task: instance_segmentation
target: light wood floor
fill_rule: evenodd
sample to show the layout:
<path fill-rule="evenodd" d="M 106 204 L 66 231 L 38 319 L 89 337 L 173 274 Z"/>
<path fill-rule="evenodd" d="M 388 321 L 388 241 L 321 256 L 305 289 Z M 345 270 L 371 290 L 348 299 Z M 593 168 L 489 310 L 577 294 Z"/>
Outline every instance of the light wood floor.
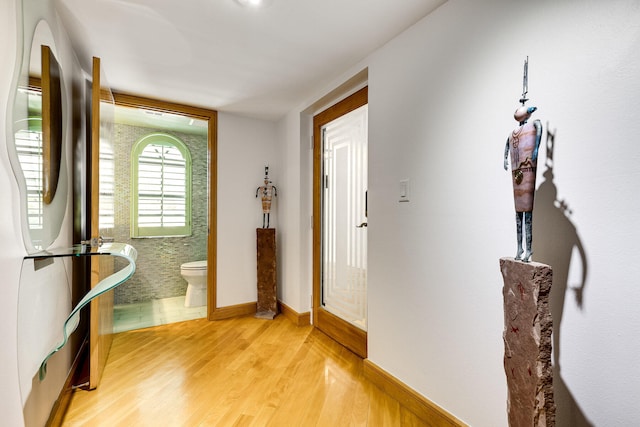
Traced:
<path fill-rule="evenodd" d="M 203 319 L 120 333 L 115 336 L 105 371 L 100 386 L 95 391 L 75 390 L 63 426 L 355 426 L 418 426 L 426 424 L 363 377 L 361 359 L 311 326 L 297 327 L 281 315 L 271 321 L 248 317 L 212 322 Z"/>

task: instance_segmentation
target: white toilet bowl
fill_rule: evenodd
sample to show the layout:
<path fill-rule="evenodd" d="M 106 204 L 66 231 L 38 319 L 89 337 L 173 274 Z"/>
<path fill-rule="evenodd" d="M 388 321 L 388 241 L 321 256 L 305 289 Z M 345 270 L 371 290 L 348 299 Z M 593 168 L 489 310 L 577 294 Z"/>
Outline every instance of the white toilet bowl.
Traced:
<path fill-rule="evenodd" d="M 185 300 L 185 307 L 193 307 L 202 306 L 207 304 L 207 260 L 184 263 L 181 266 L 181 274 L 188 284 Z"/>

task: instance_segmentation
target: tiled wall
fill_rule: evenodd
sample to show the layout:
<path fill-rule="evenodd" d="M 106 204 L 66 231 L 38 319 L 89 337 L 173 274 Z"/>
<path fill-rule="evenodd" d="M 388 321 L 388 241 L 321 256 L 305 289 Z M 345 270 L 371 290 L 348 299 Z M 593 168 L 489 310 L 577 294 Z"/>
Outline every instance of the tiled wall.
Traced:
<path fill-rule="evenodd" d="M 206 259 L 207 253 L 207 157 L 208 153 L 206 136 L 194 135 L 184 133 L 163 131 L 147 128 L 121 124 L 116 124 L 114 129 L 115 137 L 115 225 L 114 236 L 116 241 L 130 244 L 137 249 L 138 254 L 136 271 L 132 279 L 115 289 L 115 305 L 185 295 L 187 284 L 180 274 L 180 264 L 187 262 Z M 154 132 L 164 132 L 180 139 L 189 148 L 192 159 L 192 236 L 186 237 L 131 239 L 130 230 L 131 151 L 134 144 L 142 137 Z"/>

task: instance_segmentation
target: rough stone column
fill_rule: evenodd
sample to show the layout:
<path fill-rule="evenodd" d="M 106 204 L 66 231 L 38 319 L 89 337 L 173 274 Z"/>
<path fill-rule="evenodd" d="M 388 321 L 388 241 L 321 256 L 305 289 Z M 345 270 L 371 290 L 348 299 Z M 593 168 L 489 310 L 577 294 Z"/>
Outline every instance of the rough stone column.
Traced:
<path fill-rule="evenodd" d="M 505 328 L 503 335 L 505 349 L 504 364 L 508 388 L 508 418 L 510 427 L 546 427 L 555 425 L 555 405 L 553 397 L 553 379 L 551 359 L 552 349 L 552 321 L 549 300 L 552 283 L 552 268 L 547 265 L 534 262 L 526 263 L 509 258 L 500 258 L 500 267 L 504 281 L 503 291 Z"/>
<path fill-rule="evenodd" d="M 267 229 L 259 228 L 257 230 L 257 283 L 258 291 L 257 310 L 256 317 L 269 319 L 273 319 L 277 313 L 276 278 L 276 236 L 275 229 L 271 228 Z"/>

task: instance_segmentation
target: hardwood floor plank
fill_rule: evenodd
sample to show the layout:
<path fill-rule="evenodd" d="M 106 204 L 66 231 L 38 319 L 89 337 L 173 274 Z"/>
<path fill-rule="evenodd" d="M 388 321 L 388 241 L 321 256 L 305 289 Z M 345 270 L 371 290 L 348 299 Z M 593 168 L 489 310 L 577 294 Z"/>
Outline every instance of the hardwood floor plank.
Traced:
<path fill-rule="evenodd" d="M 244 317 L 212 322 L 202 319 L 116 334 L 100 387 L 93 391 L 75 390 L 62 426 L 253 426 L 352 426 L 427 425 L 363 377 L 363 360 L 311 326 L 298 327 L 281 315 L 272 320 Z"/>

